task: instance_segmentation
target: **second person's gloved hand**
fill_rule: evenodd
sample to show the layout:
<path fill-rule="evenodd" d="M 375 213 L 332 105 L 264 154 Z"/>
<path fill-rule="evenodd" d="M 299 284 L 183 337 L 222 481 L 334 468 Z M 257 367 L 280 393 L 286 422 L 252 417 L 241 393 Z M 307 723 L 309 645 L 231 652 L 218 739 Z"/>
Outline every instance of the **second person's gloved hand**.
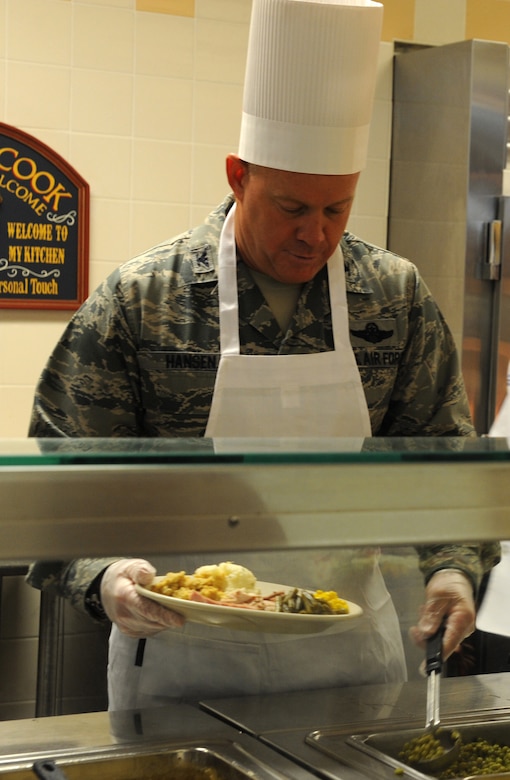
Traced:
<path fill-rule="evenodd" d="M 137 638 L 148 637 L 167 629 L 181 627 L 185 621 L 183 617 L 151 600 L 139 595 L 135 588 L 135 582 L 146 587 L 151 583 L 156 572 L 154 568 L 148 561 L 141 559 L 122 559 L 108 566 L 103 575 L 100 588 L 101 603 L 106 614 L 111 621 L 116 624 L 120 631 L 131 637 Z"/>
<path fill-rule="evenodd" d="M 421 610 L 418 625 L 411 628 L 410 633 L 412 639 L 419 646 L 424 647 L 427 638 L 433 635 L 439 628 L 444 617 L 446 617 L 446 627 L 443 639 L 443 660 L 447 659 L 453 652 L 459 649 L 461 642 L 475 630 L 475 617 L 476 613 L 472 583 L 463 572 L 453 569 L 443 569 L 433 574 L 426 587 L 425 594 L 426 601 Z"/>

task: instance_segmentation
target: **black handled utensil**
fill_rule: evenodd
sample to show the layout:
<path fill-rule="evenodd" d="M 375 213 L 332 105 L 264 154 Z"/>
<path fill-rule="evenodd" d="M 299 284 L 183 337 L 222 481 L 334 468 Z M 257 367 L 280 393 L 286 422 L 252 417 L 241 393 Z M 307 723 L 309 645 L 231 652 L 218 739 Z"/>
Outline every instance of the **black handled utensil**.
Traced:
<path fill-rule="evenodd" d="M 412 765 L 426 774 L 434 775 L 450 765 L 457 758 L 460 751 L 461 741 L 458 732 L 453 733 L 448 729 L 440 729 L 440 681 L 443 664 L 442 646 L 446 623 L 446 618 L 436 633 L 427 640 L 426 649 L 425 669 L 427 676 L 427 694 L 425 727 L 427 732 L 433 732 L 435 737 L 439 742 L 442 749 L 441 753 L 433 758 L 421 760 Z"/>
<path fill-rule="evenodd" d="M 32 767 L 34 774 L 41 780 L 68 780 L 66 775 L 62 769 L 52 760 L 42 760 L 34 762 Z"/>

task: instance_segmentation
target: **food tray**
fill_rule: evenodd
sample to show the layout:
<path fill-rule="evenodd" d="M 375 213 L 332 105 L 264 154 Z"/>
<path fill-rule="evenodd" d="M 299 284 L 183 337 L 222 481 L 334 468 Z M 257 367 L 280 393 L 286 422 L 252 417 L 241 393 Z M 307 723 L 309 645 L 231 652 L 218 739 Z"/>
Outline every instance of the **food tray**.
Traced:
<path fill-rule="evenodd" d="M 97 759 L 84 756 L 78 758 L 60 757 L 55 759 L 55 763 L 65 774 L 69 780 L 156 780 L 217 780 L 266 780 L 287 777 L 252 756 L 232 743 L 221 744 L 204 747 L 188 747 L 183 749 L 165 750 L 155 753 L 138 753 Z M 0 780 L 37 780 L 31 766 L 13 768 L 0 768 Z"/>
<path fill-rule="evenodd" d="M 403 728 L 388 731 L 349 735 L 331 730 L 313 732 L 307 738 L 307 742 L 323 752 L 342 761 L 346 760 L 345 746 L 354 748 L 362 753 L 365 758 L 373 761 L 355 761 L 352 763 L 363 770 L 367 769 L 370 773 L 370 763 L 374 767 L 373 760 L 388 767 L 393 770 L 385 776 L 411 777 L 421 779 L 429 776 L 401 762 L 398 757 L 404 745 L 412 739 L 424 733 L 424 728 Z M 458 721 L 444 723 L 444 729 L 459 729 L 464 743 L 480 738 L 494 744 L 510 746 L 510 719 L 503 719 L 465 723 Z M 499 778 L 510 779 L 510 772 L 487 775 L 478 775 L 472 774 L 463 776 L 458 780 L 472 780 L 472 778 L 482 778 L 486 780 Z"/>

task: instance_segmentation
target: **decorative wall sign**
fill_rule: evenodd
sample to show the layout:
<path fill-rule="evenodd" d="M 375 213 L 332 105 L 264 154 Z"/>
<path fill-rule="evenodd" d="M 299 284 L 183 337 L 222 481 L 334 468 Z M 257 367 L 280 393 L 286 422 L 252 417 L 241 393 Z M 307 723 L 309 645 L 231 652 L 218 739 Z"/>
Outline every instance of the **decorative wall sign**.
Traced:
<path fill-rule="evenodd" d="M 89 186 L 79 174 L 57 153 L 37 139 L 18 129 L 0 122 L 0 308 L 77 309 L 88 295 L 89 196 Z"/>

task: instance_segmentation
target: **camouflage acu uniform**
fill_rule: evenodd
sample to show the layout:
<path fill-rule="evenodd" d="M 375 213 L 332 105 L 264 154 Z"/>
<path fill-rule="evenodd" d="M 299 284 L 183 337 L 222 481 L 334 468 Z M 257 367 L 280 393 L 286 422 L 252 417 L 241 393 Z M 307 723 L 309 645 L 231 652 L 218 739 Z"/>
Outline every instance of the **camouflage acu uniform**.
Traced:
<path fill-rule="evenodd" d="M 36 391 L 30 435 L 40 437 L 199 437 L 205 434 L 219 357 L 219 332 L 217 282 L 217 259 L 219 238 L 224 219 L 234 200 L 229 196 L 209 217 L 205 224 L 155 247 L 118 268 L 75 314 L 46 366 Z M 345 233 L 341 243 L 344 258 L 351 341 L 366 396 L 374 436 L 474 436 L 453 338 L 416 268 L 406 260 Z M 245 264 L 238 260 L 239 323 L 242 354 L 285 354 L 317 352 L 334 349 L 326 268 L 304 286 L 289 331 L 283 334 Z M 53 583 L 81 609 L 89 583 L 107 561 L 76 561 L 70 567 L 45 564 L 34 568 L 30 580 L 36 587 Z M 422 549 L 421 558 L 425 576 L 446 565 L 461 568 L 472 576 L 475 585 L 497 559 L 497 544 L 481 547 Z"/>

